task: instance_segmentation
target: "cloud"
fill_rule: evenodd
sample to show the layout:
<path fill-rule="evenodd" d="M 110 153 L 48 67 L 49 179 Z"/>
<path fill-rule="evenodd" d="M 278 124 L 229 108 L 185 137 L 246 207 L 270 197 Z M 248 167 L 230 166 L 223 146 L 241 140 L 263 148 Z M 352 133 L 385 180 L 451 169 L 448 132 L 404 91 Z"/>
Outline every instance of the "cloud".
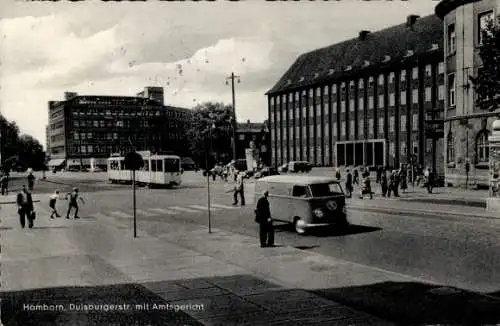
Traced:
<path fill-rule="evenodd" d="M 83 94 L 134 95 L 146 86 L 161 86 L 165 88 L 166 103 L 187 108 L 209 100 L 231 103 L 231 87 L 225 84 L 227 76 L 233 72 L 241 77 L 241 83 L 236 84 L 236 103 L 238 119 L 265 120 L 267 112 L 267 100 L 264 95 L 300 54 L 356 36 L 360 29 L 375 30 L 405 21 L 407 14 L 431 14 L 434 5 L 430 2 L 370 2 L 348 1 L 276 3 L 266 2 L 249 2 L 239 3 L 221 2 L 192 4 L 159 2 L 113 4 L 89 1 L 78 3 L 42 5 L 34 3 L 11 2 L 8 6 L 2 1 L 0 28 L 0 109 L 8 118 L 16 120 L 24 132 L 30 132 L 44 144 L 48 101 L 61 99 L 65 91 L 74 91 Z"/>

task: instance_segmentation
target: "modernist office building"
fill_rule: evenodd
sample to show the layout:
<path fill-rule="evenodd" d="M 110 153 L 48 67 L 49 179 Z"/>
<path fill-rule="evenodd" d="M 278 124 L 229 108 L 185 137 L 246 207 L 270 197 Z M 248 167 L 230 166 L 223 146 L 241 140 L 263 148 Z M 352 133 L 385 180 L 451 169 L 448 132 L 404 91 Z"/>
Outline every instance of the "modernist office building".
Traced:
<path fill-rule="evenodd" d="M 65 101 L 49 102 L 49 118 L 47 152 L 50 156 L 49 167 L 80 165 L 88 167 L 92 158 L 98 166 L 106 166 L 106 159 L 113 153 L 125 154 L 133 149 L 140 150 L 149 150 L 157 153 L 170 152 L 183 156 L 189 154 L 185 134 L 191 119 L 191 110 L 163 105 L 163 90 L 159 88 L 147 88 L 136 97 L 118 96 L 81 96 L 75 93 L 65 93 Z"/>
<path fill-rule="evenodd" d="M 443 120 L 445 91 L 444 86 L 445 74 L 443 48 L 443 22 L 436 16 L 419 17 L 413 15 L 408 17 L 406 23 L 375 32 L 361 31 L 358 37 L 301 55 L 268 93 L 268 102 L 271 137 L 272 160 L 275 166 L 294 160 L 307 160 L 317 166 L 394 166 L 414 160 L 419 164 L 433 168 L 440 174 L 444 174 L 444 143 Z"/>
<path fill-rule="evenodd" d="M 465 185 L 468 176 L 468 186 L 483 185 L 488 185 L 489 171 L 489 150 L 488 137 L 490 133 L 492 122 L 499 117 L 499 111 L 491 112 L 482 109 L 475 104 L 476 95 L 468 76 L 476 76 L 482 64 L 478 53 L 482 43 L 482 31 L 490 20 L 497 19 L 500 11 L 500 0 L 443 0 L 436 7 L 436 15 L 443 19 L 445 47 L 444 53 L 445 57 L 446 84 L 448 89 L 453 90 L 445 100 L 446 164 L 446 180 L 448 184 L 461 186 Z M 467 177 L 465 163 L 469 163 L 470 171 Z"/>

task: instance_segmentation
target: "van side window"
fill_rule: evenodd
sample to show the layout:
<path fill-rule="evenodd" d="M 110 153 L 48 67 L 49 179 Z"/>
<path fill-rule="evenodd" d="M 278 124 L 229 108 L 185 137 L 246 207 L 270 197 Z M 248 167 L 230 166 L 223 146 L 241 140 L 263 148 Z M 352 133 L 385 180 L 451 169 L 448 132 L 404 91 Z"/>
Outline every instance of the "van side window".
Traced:
<path fill-rule="evenodd" d="M 294 186 L 293 189 L 292 196 L 295 197 L 302 197 L 304 198 L 308 197 L 307 194 L 307 187 L 303 186 Z"/>

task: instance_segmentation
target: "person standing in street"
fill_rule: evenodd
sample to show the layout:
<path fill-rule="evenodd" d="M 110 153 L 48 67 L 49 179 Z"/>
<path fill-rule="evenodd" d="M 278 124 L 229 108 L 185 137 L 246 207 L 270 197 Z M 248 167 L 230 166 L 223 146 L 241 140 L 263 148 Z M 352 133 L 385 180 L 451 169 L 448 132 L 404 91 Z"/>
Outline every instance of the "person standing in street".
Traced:
<path fill-rule="evenodd" d="M 346 197 L 350 198 L 352 197 L 353 187 L 353 178 L 351 173 L 349 169 L 347 170 L 345 186 L 347 191 L 348 191 L 348 196 Z"/>
<path fill-rule="evenodd" d="M 69 194 L 69 204 L 66 219 L 67 219 L 71 218 L 69 216 L 72 208 L 75 208 L 74 219 L 76 219 L 80 218 L 78 215 L 79 208 L 78 203 L 78 198 L 84 205 L 84 201 L 83 199 L 79 194 L 78 188 L 74 188 L 72 193 Z"/>
<path fill-rule="evenodd" d="M 403 193 L 405 193 L 405 192 L 408 187 L 408 174 L 406 169 L 402 169 L 400 173 L 400 179 L 401 185 L 400 187 Z"/>
<path fill-rule="evenodd" d="M 8 194 L 8 176 L 7 174 L 3 174 L 0 180 L 1 192 L 1 194 L 7 196 Z"/>
<path fill-rule="evenodd" d="M 238 205 L 238 193 L 240 196 L 241 202 L 241 206 L 245 206 L 244 187 L 244 173 L 238 173 L 234 190 L 234 200 L 233 205 Z"/>
<path fill-rule="evenodd" d="M 433 172 L 430 168 L 426 171 L 428 172 L 427 181 L 427 190 L 429 194 L 432 193 L 433 188 L 434 184 L 434 174 Z"/>
<path fill-rule="evenodd" d="M 269 202 L 267 198 L 270 193 L 266 190 L 263 194 L 263 196 L 258 200 L 257 205 L 255 212 L 256 216 L 255 220 L 259 225 L 259 233 L 260 243 L 261 247 L 270 247 L 274 246 L 274 229 L 271 216 Z"/>
<path fill-rule="evenodd" d="M 51 211 L 50 219 L 54 219 L 54 215 L 58 218 L 62 216 L 57 212 L 56 207 L 57 198 L 58 200 L 60 197 L 59 190 L 55 190 L 54 195 L 53 193 L 50 197 L 49 204 Z"/>
<path fill-rule="evenodd" d="M 33 201 L 31 193 L 27 190 L 25 185 L 23 185 L 22 191 L 17 195 L 18 215 L 19 213 L 21 228 L 25 228 L 26 219 L 28 218 L 29 228 L 33 228 L 34 212 Z"/>
<path fill-rule="evenodd" d="M 355 167 L 354 171 L 353 180 L 353 186 L 354 184 L 359 185 L 359 173 L 357 169 Z"/>
<path fill-rule="evenodd" d="M 28 179 L 28 187 L 29 191 L 33 191 L 35 178 L 32 172 L 29 172 L 27 179 Z"/>
<path fill-rule="evenodd" d="M 340 180 L 341 179 L 341 175 L 340 170 L 337 166 L 336 170 L 336 174 L 335 172 L 337 180 Z"/>
<path fill-rule="evenodd" d="M 394 172 L 392 171 L 391 171 L 388 178 L 387 196 L 388 197 L 390 198 L 391 194 L 394 190 L 395 180 Z"/>
<path fill-rule="evenodd" d="M 384 198 L 387 194 L 388 190 L 388 185 L 387 170 L 386 172 L 385 170 L 380 173 L 380 182 L 382 195 Z M 378 175 L 378 172 L 377 173 Z"/>
<path fill-rule="evenodd" d="M 371 184 L 369 176 L 366 176 L 363 180 L 363 184 L 360 195 L 360 199 L 364 199 L 363 198 L 365 194 L 369 194 L 370 195 L 370 199 L 373 199 L 373 193 L 371 188 Z"/>

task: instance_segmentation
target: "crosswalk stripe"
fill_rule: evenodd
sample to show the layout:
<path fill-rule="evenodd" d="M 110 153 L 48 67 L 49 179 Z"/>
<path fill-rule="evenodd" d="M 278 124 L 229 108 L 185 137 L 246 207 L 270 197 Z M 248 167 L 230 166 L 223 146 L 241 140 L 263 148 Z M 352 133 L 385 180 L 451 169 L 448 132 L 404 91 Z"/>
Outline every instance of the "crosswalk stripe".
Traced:
<path fill-rule="evenodd" d="M 157 212 L 164 214 L 172 215 L 176 215 L 179 213 L 174 211 L 158 208 L 152 208 L 148 210 L 152 211 Z"/>
<path fill-rule="evenodd" d="M 188 206 L 190 207 L 203 210 L 208 210 L 208 206 L 206 205 L 192 205 Z M 213 207 L 212 204 L 210 208 L 212 210 L 220 210 L 220 208 Z"/>
<path fill-rule="evenodd" d="M 122 218 L 129 218 L 132 216 L 130 215 L 129 215 L 120 211 L 115 211 L 110 213 L 112 214 Z"/>
<path fill-rule="evenodd" d="M 192 213 L 197 212 L 201 212 L 198 210 L 190 209 L 190 208 L 174 206 L 170 206 L 169 209 L 179 210 L 180 211 Z"/>
<path fill-rule="evenodd" d="M 211 204 L 211 206 L 218 207 L 218 208 L 233 209 L 239 209 L 239 208 L 234 206 L 230 206 L 218 204 Z"/>

